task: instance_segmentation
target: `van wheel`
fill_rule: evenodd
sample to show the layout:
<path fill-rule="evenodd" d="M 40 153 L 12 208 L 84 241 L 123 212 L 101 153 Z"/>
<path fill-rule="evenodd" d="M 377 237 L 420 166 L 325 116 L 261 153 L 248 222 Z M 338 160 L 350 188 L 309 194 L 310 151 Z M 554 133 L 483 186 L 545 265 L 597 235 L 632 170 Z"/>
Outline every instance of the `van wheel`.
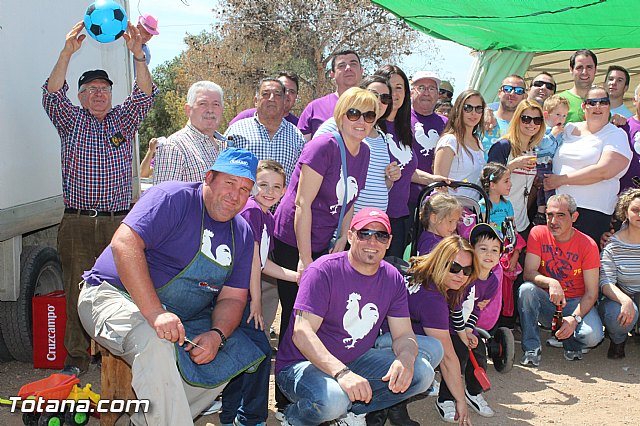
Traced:
<path fill-rule="evenodd" d="M 5 343 L 11 355 L 18 361 L 33 362 L 32 327 L 32 298 L 37 295 L 43 295 L 54 291 L 63 289 L 62 268 L 57 252 L 54 248 L 41 246 L 28 246 L 23 248 L 21 256 L 21 264 L 20 293 L 17 301 L 11 302 L 0 302 L 0 325 Z"/>

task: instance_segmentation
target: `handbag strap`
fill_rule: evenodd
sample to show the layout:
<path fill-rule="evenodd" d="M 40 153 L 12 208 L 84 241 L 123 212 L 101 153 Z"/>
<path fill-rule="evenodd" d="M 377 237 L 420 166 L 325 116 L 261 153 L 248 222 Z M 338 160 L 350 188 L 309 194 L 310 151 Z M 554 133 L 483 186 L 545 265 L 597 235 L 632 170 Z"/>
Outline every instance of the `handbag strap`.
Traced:
<path fill-rule="evenodd" d="M 337 143 L 340 150 L 342 167 L 342 171 L 344 186 L 344 193 L 342 207 L 340 213 L 338 225 L 336 234 L 339 239 L 341 236 L 341 228 L 345 213 L 348 196 L 347 174 L 346 161 L 346 150 L 344 142 L 339 132 L 337 131 L 332 131 L 332 135 L 336 138 Z"/>

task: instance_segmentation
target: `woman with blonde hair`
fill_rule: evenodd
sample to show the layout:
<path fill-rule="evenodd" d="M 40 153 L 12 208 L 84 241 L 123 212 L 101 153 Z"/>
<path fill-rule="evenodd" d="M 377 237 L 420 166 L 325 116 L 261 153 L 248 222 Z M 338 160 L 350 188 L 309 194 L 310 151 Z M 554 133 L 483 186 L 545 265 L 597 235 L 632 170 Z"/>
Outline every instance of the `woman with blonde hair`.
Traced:
<path fill-rule="evenodd" d="M 488 162 L 496 162 L 507 166 L 511 172 L 512 189 L 506 199 L 512 203 L 514 211 L 514 218 L 517 231 L 526 239 L 530 223 L 527 213 L 529 195 L 536 175 L 536 156 L 535 149 L 541 141 L 544 136 L 546 128 L 544 120 L 542 107 L 535 101 L 525 99 L 519 103 L 512 118 L 508 132 L 490 148 L 488 155 Z"/>

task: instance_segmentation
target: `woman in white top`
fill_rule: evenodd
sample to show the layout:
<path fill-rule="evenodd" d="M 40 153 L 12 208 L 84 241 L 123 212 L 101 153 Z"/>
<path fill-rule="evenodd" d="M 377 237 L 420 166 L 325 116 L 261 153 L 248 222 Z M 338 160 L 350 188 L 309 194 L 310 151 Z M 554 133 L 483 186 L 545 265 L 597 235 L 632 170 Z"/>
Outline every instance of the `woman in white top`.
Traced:
<path fill-rule="evenodd" d="M 441 137 L 437 142 L 433 166 L 434 174 L 447 177 L 453 181 L 467 181 L 471 183 L 479 184 L 481 171 L 486 163 L 479 135 L 484 127 L 484 111 L 486 104 L 479 91 L 468 89 L 459 95 L 449 115 L 449 119 Z M 479 200 L 479 195 L 476 191 L 466 188 L 460 188 L 454 194 L 465 195 Z"/>
<path fill-rule="evenodd" d="M 565 193 L 573 196 L 578 207 L 579 217 L 573 226 L 598 242 L 603 233 L 608 230 L 619 192 L 619 181 L 628 168 L 632 156 L 627 137 L 624 131 L 609 123 L 610 101 L 607 93 L 603 88 L 595 87 L 588 91 L 582 106 L 586 121 L 566 124 L 563 136 L 563 143 L 556 152 L 553 161 L 553 174 L 545 176 L 544 183 L 545 190 L 555 190 L 559 194 Z"/>

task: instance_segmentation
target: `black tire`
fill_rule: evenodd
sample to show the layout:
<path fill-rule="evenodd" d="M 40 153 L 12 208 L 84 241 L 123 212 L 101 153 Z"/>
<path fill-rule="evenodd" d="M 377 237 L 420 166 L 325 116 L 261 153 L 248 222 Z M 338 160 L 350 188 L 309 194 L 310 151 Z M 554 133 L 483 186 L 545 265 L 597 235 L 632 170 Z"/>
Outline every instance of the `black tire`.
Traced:
<path fill-rule="evenodd" d="M 40 418 L 38 420 L 38 426 L 60 426 L 64 425 L 64 413 L 52 413 L 46 412 L 41 414 Z"/>
<path fill-rule="evenodd" d="M 20 285 L 21 284 L 19 298 L 14 302 L 1 302 L 0 307 L 0 324 L 5 342 L 11 355 L 18 361 L 27 362 L 33 362 L 32 307 L 32 298 L 36 295 L 41 295 L 63 289 L 62 268 L 57 252 L 54 248 L 41 246 L 28 246 L 23 249 L 21 257 Z"/>
<path fill-rule="evenodd" d="M 497 371 L 501 373 L 507 373 L 512 369 L 515 356 L 515 344 L 512 331 L 506 327 L 499 327 L 495 333 L 494 338 L 499 344 L 501 348 L 501 353 L 499 357 L 493 358 L 494 366 Z"/>
<path fill-rule="evenodd" d="M 74 412 L 69 411 L 65 412 L 64 421 L 66 425 L 73 426 L 82 426 L 86 425 L 89 421 L 89 414 L 84 412 Z"/>
<path fill-rule="evenodd" d="M 5 362 L 12 361 L 13 357 L 9 351 L 8 347 L 5 343 L 1 328 L 0 326 L 0 362 Z"/>

